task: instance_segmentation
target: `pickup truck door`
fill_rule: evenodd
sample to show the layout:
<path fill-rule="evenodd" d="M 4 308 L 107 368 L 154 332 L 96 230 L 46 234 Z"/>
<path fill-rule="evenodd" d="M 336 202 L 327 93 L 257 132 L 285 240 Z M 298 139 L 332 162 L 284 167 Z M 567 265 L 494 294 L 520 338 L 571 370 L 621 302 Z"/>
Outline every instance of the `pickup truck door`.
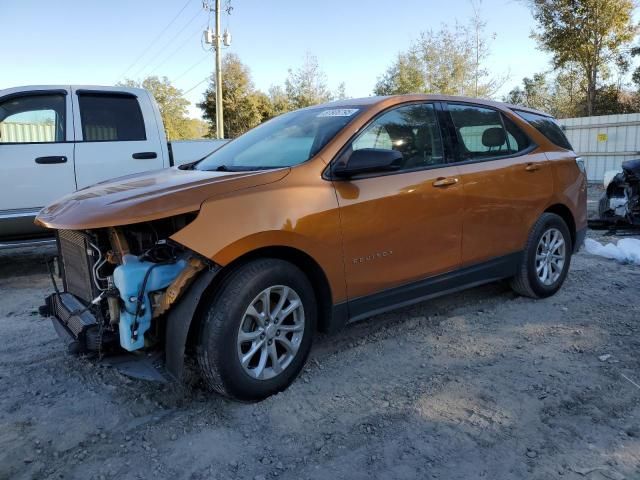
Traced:
<path fill-rule="evenodd" d="M 122 176 L 170 166 L 166 157 L 166 141 L 160 119 L 149 96 L 145 91 L 138 89 L 104 88 L 96 89 L 73 88 L 72 98 L 75 115 L 76 155 L 76 180 L 78 189 L 103 181 Z"/>
<path fill-rule="evenodd" d="M 74 173 L 74 137 L 71 96 L 69 87 L 56 88 L 22 87 L 18 89 L 8 89 L 0 93 L 0 238 L 7 239 L 45 232 L 33 224 L 34 217 L 43 206 L 66 194 L 73 192 L 76 188 Z"/>

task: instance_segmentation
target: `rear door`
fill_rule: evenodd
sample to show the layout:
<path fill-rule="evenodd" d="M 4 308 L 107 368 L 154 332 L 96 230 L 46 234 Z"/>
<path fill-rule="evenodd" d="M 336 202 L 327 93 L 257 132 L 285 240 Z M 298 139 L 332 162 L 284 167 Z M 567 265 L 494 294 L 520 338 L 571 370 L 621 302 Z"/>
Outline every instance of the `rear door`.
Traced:
<path fill-rule="evenodd" d="M 451 136 L 456 146 L 456 158 L 464 193 L 463 237 L 462 242 L 462 263 L 466 266 L 480 263 L 519 252 L 524 248 L 526 239 L 533 224 L 545 209 L 553 194 L 553 176 L 551 167 L 545 155 L 508 115 L 490 107 L 465 103 L 449 102 L 447 108 Z"/>
<path fill-rule="evenodd" d="M 21 237 L 40 231 L 33 224 L 33 220 L 39 209 L 58 198 L 75 190 L 74 165 L 74 137 L 69 88 L 41 89 L 36 88 L 30 89 L 23 88 L 0 95 L 0 238 Z"/>
<path fill-rule="evenodd" d="M 121 176 L 162 168 L 163 164 L 163 149 L 152 106 L 148 99 L 138 95 L 147 95 L 143 90 L 139 94 L 121 91 L 78 89 L 74 88 L 73 95 L 74 108 L 77 113 L 75 125 L 76 142 L 76 181 L 79 189 L 98 182 Z"/>

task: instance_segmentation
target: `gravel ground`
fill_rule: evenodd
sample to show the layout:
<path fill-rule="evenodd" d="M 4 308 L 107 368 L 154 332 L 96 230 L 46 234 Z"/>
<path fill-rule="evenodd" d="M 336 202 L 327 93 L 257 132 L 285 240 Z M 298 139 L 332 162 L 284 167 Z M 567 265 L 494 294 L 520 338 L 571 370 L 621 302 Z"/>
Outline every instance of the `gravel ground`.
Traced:
<path fill-rule="evenodd" d="M 107 367 L 67 355 L 49 322 L 37 316 L 37 308 L 50 287 L 42 262 L 51 249 L 0 251 L 0 478 L 127 479 L 131 478 L 248 479 L 371 479 L 438 478 L 449 479 L 640 479 L 640 311 L 638 299 L 640 268 L 580 253 L 574 258 L 568 280 L 556 297 L 537 301 L 515 296 L 504 283 L 492 284 L 372 318 L 348 327 L 339 335 L 318 337 L 303 375 L 287 391 L 258 404 L 236 404 L 209 394 L 197 385 L 188 389 L 133 380 Z"/>

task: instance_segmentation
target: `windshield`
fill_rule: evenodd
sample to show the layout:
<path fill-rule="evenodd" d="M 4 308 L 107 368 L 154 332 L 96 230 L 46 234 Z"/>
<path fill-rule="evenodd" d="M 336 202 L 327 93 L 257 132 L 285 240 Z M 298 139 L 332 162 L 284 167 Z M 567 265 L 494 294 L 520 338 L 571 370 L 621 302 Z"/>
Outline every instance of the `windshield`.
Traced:
<path fill-rule="evenodd" d="M 294 166 L 308 160 L 316 154 L 361 111 L 357 108 L 340 108 L 322 107 L 318 108 L 300 110 L 284 114 L 260 125 L 230 142 L 203 159 L 195 168 L 199 170 L 223 170 L 227 171 L 268 169 Z"/>

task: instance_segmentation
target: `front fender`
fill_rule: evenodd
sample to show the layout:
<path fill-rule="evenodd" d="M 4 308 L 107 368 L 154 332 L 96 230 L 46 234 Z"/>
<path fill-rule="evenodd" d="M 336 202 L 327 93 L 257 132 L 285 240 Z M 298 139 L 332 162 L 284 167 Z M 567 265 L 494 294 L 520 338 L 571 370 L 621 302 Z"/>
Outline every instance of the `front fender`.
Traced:
<path fill-rule="evenodd" d="M 196 219 L 170 238 L 223 267 L 253 251 L 271 247 L 290 247 L 303 252 L 312 258 L 324 272 L 331 288 L 332 297 L 335 303 L 346 300 L 346 291 L 340 229 L 340 221 L 336 198 L 332 183 L 319 178 L 311 182 L 300 179 L 297 171 L 276 184 L 261 186 L 209 200 L 203 204 Z M 291 183 L 286 181 L 291 177 Z"/>
<path fill-rule="evenodd" d="M 167 372 L 178 381 L 182 381 L 184 373 L 184 364 L 185 350 L 190 327 L 204 293 L 219 271 L 220 267 L 213 267 L 202 272 L 167 314 L 165 344 L 165 361 Z"/>

